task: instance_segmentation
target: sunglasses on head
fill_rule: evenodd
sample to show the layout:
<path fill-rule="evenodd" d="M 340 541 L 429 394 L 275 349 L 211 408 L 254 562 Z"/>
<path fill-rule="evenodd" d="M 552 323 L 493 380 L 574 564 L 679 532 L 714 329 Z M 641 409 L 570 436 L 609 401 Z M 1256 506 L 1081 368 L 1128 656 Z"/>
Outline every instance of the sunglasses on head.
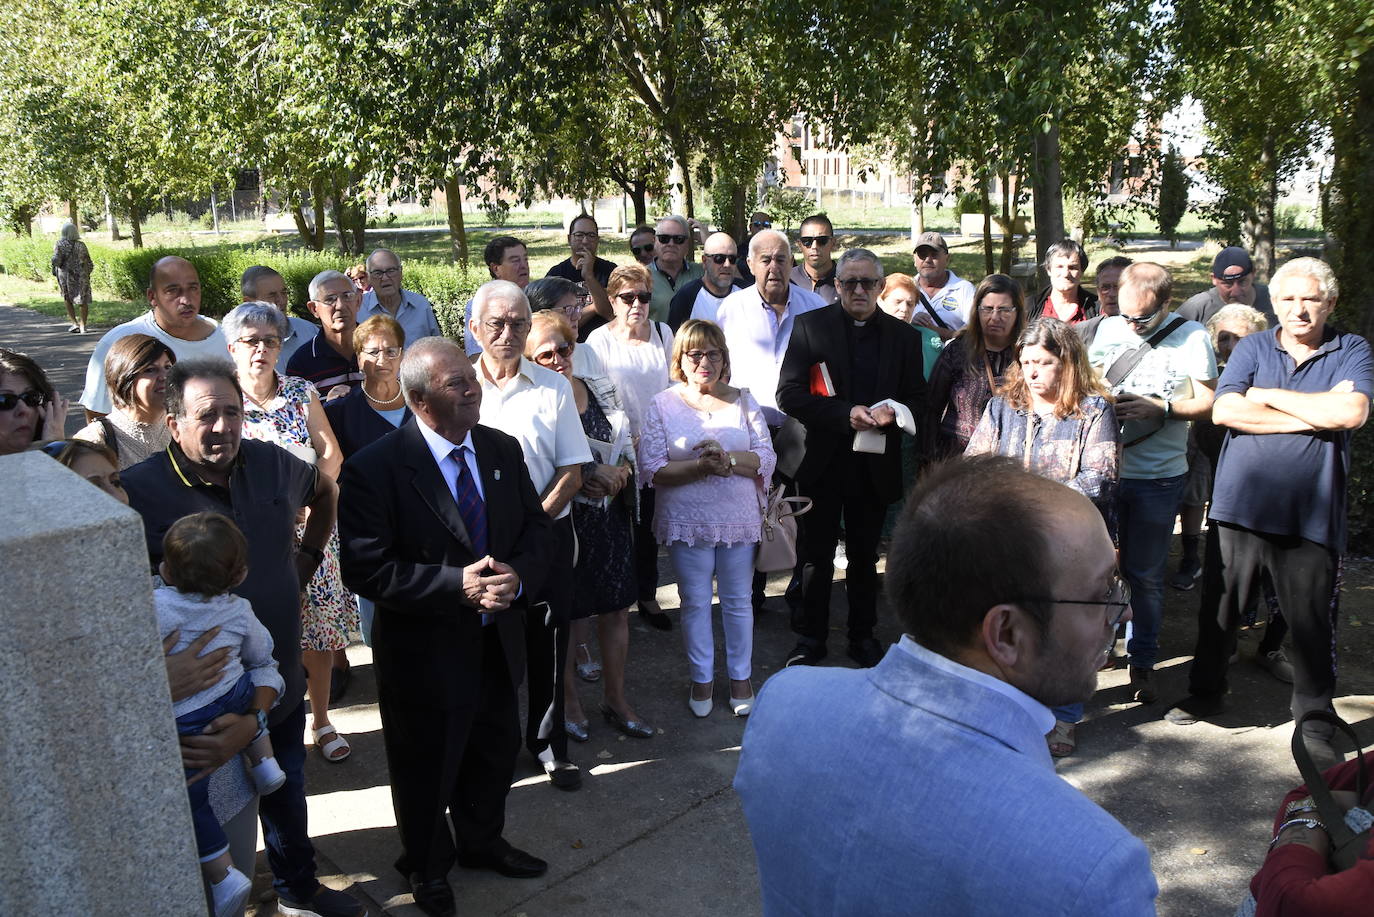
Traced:
<path fill-rule="evenodd" d="M 1241 282 L 1249 275 L 1250 271 L 1244 271 L 1240 273 L 1232 275 L 1213 275 L 1223 286 L 1232 286 Z"/>
<path fill-rule="evenodd" d="M 662 244 L 672 244 L 681 245 L 686 243 L 688 238 L 686 235 L 664 234 L 656 234 L 657 241 Z"/>
<path fill-rule="evenodd" d="M 616 298 L 626 305 L 632 304 L 637 298 L 639 302 L 647 304 L 652 300 L 652 294 L 647 291 L 629 292 L 616 293 Z"/>
<path fill-rule="evenodd" d="M 642 254 L 649 254 L 653 253 L 655 247 L 653 243 L 651 243 L 641 246 L 631 246 L 630 250 L 635 257 L 638 257 Z"/>
<path fill-rule="evenodd" d="M 807 248 L 818 245 L 821 246 L 827 245 L 831 241 L 832 237 L 828 235 L 822 235 L 818 236 L 805 236 L 799 237 L 798 241 L 801 246 Z"/>
<path fill-rule="evenodd" d="M 20 401 L 33 409 L 37 409 L 46 403 L 46 397 L 40 392 L 33 390 L 29 390 L 19 394 L 11 393 L 0 393 L 0 411 L 8 412 L 16 408 Z"/>
<path fill-rule="evenodd" d="M 738 257 L 734 254 L 722 254 L 712 253 L 704 255 L 704 258 L 711 260 L 714 264 L 718 265 L 728 264 L 733 265 L 737 263 Z"/>

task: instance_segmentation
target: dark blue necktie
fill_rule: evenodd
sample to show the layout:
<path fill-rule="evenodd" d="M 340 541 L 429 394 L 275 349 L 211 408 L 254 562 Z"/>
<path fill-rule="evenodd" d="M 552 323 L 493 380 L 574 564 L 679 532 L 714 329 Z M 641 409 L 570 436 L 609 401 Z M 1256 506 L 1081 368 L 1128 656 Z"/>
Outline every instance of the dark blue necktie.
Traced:
<path fill-rule="evenodd" d="M 467 450 L 465 446 L 453 449 L 449 456 L 458 464 L 458 473 L 455 485 L 455 499 L 460 516 L 468 533 L 474 553 L 479 559 L 487 554 L 487 517 L 484 503 L 464 455 Z"/>

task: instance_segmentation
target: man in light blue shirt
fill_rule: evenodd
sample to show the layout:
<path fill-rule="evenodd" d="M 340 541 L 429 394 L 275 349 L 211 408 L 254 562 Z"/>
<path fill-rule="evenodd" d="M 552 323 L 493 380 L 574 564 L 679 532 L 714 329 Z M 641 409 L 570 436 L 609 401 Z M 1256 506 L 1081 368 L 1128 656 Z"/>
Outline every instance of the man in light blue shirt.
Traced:
<path fill-rule="evenodd" d="M 1157 890 L 1145 846 L 1115 819 L 1055 773 L 1045 736 L 1055 723 L 1049 707 L 1089 699 L 1118 622 L 1130 619 L 1130 602 L 1103 519 L 1087 498 L 1004 457 L 980 456 L 937 465 L 914 489 L 893 538 L 887 573 L 888 598 L 906 633 L 873 669 L 798 666 L 778 672 L 762 687 L 749 720 L 735 782 L 757 854 L 764 915 L 920 913 L 929 917 L 1000 917 L 1007 914 L 1154 915 Z"/>
<path fill-rule="evenodd" d="M 404 329 L 407 346 L 424 337 L 442 336 L 431 302 L 421 294 L 404 289 L 402 283 L 402 270 L 398 257 L 387 249 L 377 249 L 367 260 L 367 271 L 373 289 L 364 294 L 357 318 L 358 325 L 375 315 L 384 314 L 395 319 Z"/>
<path fill-rule="evenodd" d="M 276 365 L 277 374 L 286 374 L 286 368 L 291 356 L 304 344 L 312 340 L 319 331 L 319 326 L 305 319 L 291 315 L 289 307 L 289 296 L 284 279 L 280 273 L 270 267 L 255 265 L 246 269 L 241 276 L 241 293 L 243 302 L 267 302 L 282 312 L 287 318 L 290 331 L 283 341 Z"/>

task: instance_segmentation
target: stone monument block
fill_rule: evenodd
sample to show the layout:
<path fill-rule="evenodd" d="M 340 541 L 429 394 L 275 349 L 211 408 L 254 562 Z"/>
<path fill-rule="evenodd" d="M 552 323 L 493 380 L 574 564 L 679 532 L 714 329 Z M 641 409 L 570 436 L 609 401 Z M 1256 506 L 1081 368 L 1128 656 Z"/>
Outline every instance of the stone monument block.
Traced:
<path fill-rule="evenodd" d="M 141 517 L 42 453 L 0 456 L 0 519 L 0 699 L 0 914 L 201 915 L 206 909 L 151 590 Z"/>

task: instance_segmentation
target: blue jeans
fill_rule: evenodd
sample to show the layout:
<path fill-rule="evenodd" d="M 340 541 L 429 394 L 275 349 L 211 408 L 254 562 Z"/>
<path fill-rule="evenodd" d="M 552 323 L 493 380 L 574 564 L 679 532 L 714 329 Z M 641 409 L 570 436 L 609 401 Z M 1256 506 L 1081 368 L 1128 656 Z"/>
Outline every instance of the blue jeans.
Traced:
<path fill-rule="evenodd" d="M 1128 626 L 1127 648 L 1130 667 L 1153 669 L 1157 659 L 1159 631 L 1162 619 L 1164 580 L 1175 518 L 1180 506 L 1187 475 L 1158 479 L 1121 479 L 1119 494 L 1119 530 L 1121 569 L 1131 589 L 1132 620 Z"/>
<path fill-rule="evenodd" d="M 210 722 L 226 713 L 242 714 L 250 705 L 255 690 L 249 674 L 245 672 L 228 690 L 210 703 L 176 717 L 178 735 L 199 735 Z M 199 855 L 203 861 L 219 854 L 227 848 L 227 838 L 208 800 L 209 778 L 199 781 L 187 787 Z M 185 768 L 185 776 L 189 779 L 198 773 L 199 769 Z"/>
<path fill-rule="evenodd" d="M 275 877 L 274 886 L 279 896 L 295 902 L 309 901 L 318 889 L 313 845 L 309 839 L 303 769 L 305 757 L 304 731 L 305 725 L 305 703 L 303 699 L 279 721 L 268 728 L 277 761 L 286 776 L 286 782 L 277 792 L 259 797 L 259 814 L 265 842 L 268 863 Z"/>
<path fill-rule="evenodd" d="M 371 637 L 373 622 L 375 615 L 375 604 L 372 600 L 359 596 L 357 598 L 360 616 L 360 630 L 364 644 L 370 648 L 372 646 Z"/>
<path fill-rule="evenodd" d="M 1072 724 L 1078 723 L 1083 718 L 1084 704 L 1080 702 L 1051 708 L 1054 715 L 1057 721 Z"/>

